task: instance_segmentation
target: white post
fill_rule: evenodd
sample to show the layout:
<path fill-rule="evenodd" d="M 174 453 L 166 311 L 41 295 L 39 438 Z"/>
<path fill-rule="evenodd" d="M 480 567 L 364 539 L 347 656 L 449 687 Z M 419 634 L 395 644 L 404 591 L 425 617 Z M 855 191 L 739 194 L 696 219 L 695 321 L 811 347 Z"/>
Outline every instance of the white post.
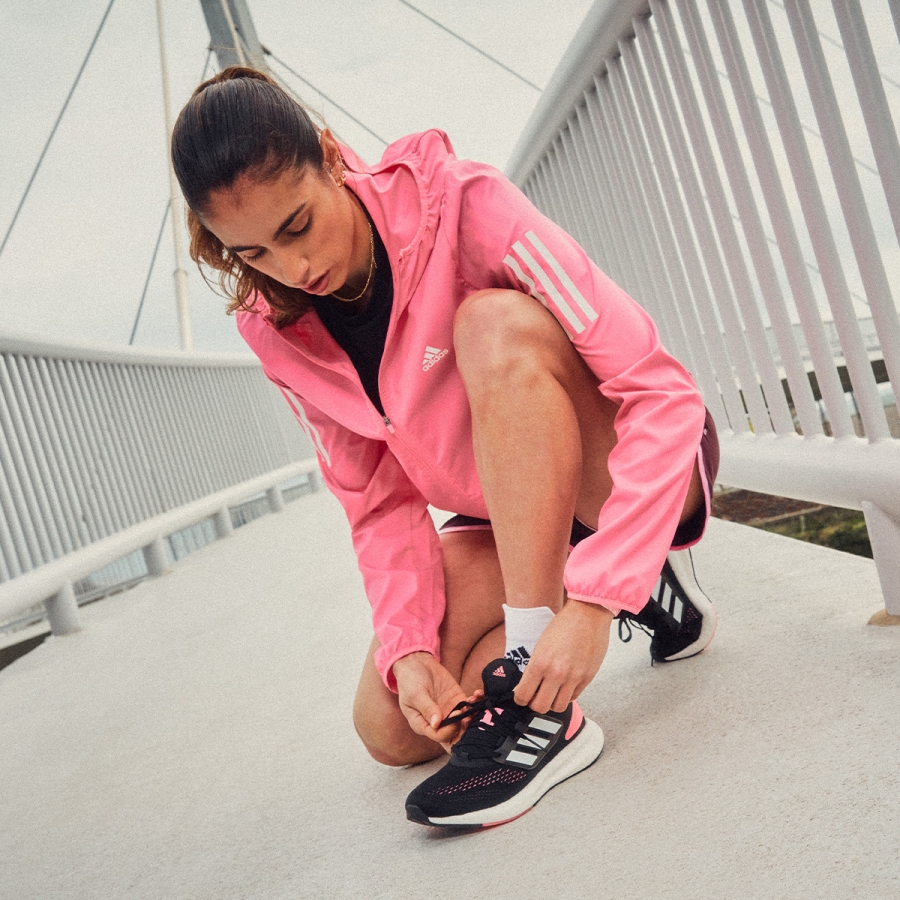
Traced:
<path fill-rule="evenodd" d="M 282 511 L 285 507 L 282 491 L 278 485 L 275 485 L 266 491 L 269 508 L 272 513 L 276 513 Z"/>
<path fill-rule="evenodd" d="M 181 350 L 193 351 L 193 344 L 186 270 L 183 264 L 181 197 L 174 171 L 171 164 L 169 148 L 173 125 L 169 92 L 168 74 L 161 0 L 156 0 L 163 90 L 163 97 L 167 143 L 166 153 L 168 162 L 171 216 L 173 231 L 175 262 L 174 278 Z"/>
<path fill-rule="evenodd" d="M 230 535 L 234 530 L 230 511 L 227 505 L 214 514 L 213 519 L 214 528 L 217 539 L 221 539 Z"/>
<path fill-rule="evenodd" d="M 154 541 L 147 545 L 143 549 L 143 553 L 148 572 L 151 577 L 157 577 L 167 573 L 171 570 L 169 559 L 169 555 L 166 549 L 165 543 L 162 537 L 157 537 Z"/>
<path fill-rule="evenodd" d="M 862 507 L 884 598 L 886 611 L 889 615 L 900 616 L 900 523 L 892 518 L 879 507 L 868 501 L 862 501 Z"/>
<path fill-rule="evenodd" d="M 46 600 L 44 604 L 52 634 L 57 636 L 70 634 L 80 630 L 78 607 L 71 581 L 67 581 L 58 592 Z"/>

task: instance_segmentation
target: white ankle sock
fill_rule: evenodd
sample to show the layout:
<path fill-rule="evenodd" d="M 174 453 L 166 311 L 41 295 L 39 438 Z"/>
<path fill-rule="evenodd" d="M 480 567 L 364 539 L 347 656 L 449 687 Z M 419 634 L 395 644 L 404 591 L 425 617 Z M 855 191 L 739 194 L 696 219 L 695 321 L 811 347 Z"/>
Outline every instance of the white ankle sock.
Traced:
<path fill-rule="evenodd" d="M 551 608 L 545 606 L 534 608 L 515 608 L 504 604 L 506 646 L 505 657 L 515 662 L 522 672 L 526 667 L 539 638 L 555 615 Z"/>

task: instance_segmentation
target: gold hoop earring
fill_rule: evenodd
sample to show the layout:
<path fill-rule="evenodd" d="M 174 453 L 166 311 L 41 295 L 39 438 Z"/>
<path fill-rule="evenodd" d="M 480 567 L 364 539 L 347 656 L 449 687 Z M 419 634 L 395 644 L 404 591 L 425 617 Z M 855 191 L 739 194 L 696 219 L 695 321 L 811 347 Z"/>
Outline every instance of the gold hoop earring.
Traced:
<path fill-rule="evenodd" d="M 330 172 L 338 187 L 343 187 L 345 183 L 345 174 L 342 161 L 338 161 L 338 171 L 336 176 L 335 173 L 335 166 L 330 167 Z"/>

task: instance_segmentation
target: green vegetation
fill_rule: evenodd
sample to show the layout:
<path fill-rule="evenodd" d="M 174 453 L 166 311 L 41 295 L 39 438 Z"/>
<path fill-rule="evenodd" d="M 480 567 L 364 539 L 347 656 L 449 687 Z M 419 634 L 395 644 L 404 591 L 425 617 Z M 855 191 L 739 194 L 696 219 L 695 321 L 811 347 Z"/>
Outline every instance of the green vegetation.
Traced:
<path fill-rule="evenodd" d="M 862 512 L 835 508 L 825 508 L 817 511 L 799 515 L 790 519 L 757 525 L 765 530 L 869 558 L 873 556 Z"/>

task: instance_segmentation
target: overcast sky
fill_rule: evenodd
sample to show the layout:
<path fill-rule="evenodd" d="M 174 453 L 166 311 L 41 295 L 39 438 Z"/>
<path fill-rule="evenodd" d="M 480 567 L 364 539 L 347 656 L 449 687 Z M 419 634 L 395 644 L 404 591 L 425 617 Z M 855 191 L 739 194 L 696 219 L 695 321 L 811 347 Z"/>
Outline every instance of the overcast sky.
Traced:
<path fill-rule="evenodd" d="M 71 342 L 127 344 L 167 200 L 166 149 L 155 0 L 117 0 L 0 261 L 0 329 Z M 396 0 L 248 0 L 259 38 L 274 54 L 388 141 L 430 126 L 448 131 L 459 154 L 503 167 L 540 94 Z M 109 1 L 106 0 L 4 0 L 0 5 L 0 32 L 5 36 L 0 65 L 0 238 L 4 234 Z M 537 85 L 546 85 L 592 0 L 415 0 L 416 6 Z M 180 109 L 203 72 L 209 39 L 199 0 L 163 0 L 173 107 Z M 172 239 L 166 229 L 134 344 L 174 349 L 179 345 L 174 306 Z M 202 350 L 244 350 L 221 300 L 210 292 L 188 260 L 195 343 Z M 348 143 L 370 162 L 379 158 L 384 146 L 308 87 L 286 76 Z"/>

